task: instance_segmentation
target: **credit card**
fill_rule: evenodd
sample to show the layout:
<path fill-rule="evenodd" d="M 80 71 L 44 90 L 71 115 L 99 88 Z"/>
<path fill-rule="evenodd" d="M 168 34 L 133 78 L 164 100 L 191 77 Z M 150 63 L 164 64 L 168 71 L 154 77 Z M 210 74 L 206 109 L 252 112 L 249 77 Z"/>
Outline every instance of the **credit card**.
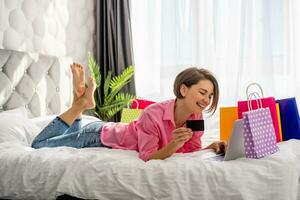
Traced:
<path fill-rule="evenodd" d="M 193 132 L 194 131 L 204 131 L 204 120 L 187 120 L 186 122 L 186 126 L 187 128 L 191 128 Z"/>

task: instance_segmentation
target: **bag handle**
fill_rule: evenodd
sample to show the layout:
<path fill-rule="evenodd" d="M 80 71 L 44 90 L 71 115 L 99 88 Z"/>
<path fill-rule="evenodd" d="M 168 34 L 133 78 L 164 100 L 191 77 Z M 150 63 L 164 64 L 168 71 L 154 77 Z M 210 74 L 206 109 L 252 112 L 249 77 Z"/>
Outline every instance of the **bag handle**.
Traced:
<path fill-rule="evenodd" d="M 250 93 L 247 97 L 248 110 L 251 111 L 253 110 L 251 102 L 252 97 L 255 97 L 255 99 L 257 103 L 258 108 L 263 108 L 262 106 L 262 102 L 260 97 L 259 99 L 259 94 L 256 92 L 252 92 L 254 93 Z"/>
<path fill-rule="evenodd" d="M 139 104 L 137 100 L 135 99 L 131 100 L 133 101 L 127 103 L 127 108 L 130 108 L 130 105 L 129 104 L 133 102 L 135 102 L 137 104 L 137 108 L 135 109 L 139 109 Z"/>
<path fill-rule="evenodd" d="M 252 83 L 251 83 L 247 86 L 246 90 L 246 93 L 247 99 L 249 95 L 253 93 L 249 93 L 249 90 L 251 86 L 257 86 L 255 87 L 259 88 L 261 96 L 257 93 L 259 92 L 252 92 L 257 94 L 259 98 L 264 98 L 264 95 L 263 90 L 260 84 L 259 84 L 255 82 Z"/>

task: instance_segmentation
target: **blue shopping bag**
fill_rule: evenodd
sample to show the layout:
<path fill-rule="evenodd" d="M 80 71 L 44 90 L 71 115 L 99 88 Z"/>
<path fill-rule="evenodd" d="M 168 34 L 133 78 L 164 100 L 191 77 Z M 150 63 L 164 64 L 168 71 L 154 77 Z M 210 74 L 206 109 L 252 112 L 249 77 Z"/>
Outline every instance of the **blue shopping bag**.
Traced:
<path fill-rule="evenodd" d="M 276 100 L 276 101 L 279 105 L 281 121 L 282 135 L 283 142 L 284 141 L 291 139 L 300 139 L 300 122 L 298 110 L 296 100 L 295 98 L 287 98 L 285 99 Z"/>

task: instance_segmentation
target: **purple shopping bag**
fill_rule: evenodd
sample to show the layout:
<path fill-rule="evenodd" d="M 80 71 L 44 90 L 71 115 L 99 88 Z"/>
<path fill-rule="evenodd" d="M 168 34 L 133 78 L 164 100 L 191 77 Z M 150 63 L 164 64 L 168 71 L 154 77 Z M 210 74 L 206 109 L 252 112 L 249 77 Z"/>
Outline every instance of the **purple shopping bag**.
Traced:
<path fill-rule="evenodd" d="M 271 113 L 269 108 L 263 108 L 261 107 L 253 111 L 250 104 L 249 109 L 250 111 L 243 113 L 243 128 L 244 138 L 245 156 L 248 158 L 254 158 L 258 159 L 274 153 L 278 151 L 279 149 L 276 142 L 276 136 L 272 120 Z"/>

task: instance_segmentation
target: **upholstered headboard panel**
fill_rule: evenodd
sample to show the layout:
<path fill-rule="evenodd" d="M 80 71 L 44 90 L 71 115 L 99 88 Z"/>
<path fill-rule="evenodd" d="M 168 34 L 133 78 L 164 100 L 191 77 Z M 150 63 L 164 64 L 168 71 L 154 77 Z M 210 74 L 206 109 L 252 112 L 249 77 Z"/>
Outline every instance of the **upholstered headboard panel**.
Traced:
<path fill-rule="evenodd" d="M 69 58 L 61 58 L 34 53 L 23 52 L 17 51 L 0 49 L 0 110 L 8 110 L 23 106 L 25 107 L 28 112 L 29 117 L 34 117 L 60 113 L 66 109 L 71 104 L 72 92 L 70 64 L 73 61 Z"/>

